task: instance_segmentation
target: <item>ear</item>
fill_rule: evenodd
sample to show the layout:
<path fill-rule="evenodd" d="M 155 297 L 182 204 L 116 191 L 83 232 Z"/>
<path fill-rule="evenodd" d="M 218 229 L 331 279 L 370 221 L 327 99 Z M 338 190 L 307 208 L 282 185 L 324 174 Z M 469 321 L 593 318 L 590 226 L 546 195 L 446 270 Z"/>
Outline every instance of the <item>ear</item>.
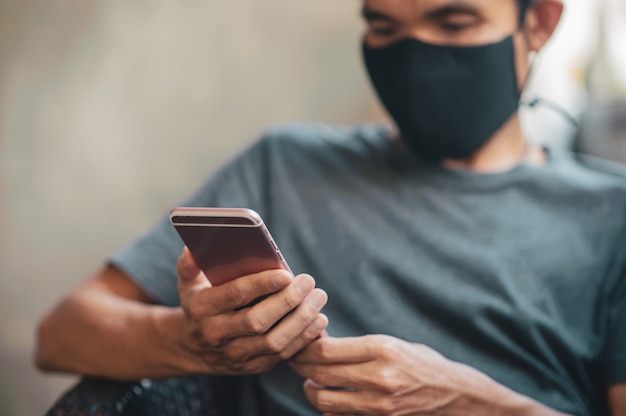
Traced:
<path fill-rule="evenodd" d="M 534 4 L 531 6 L 527 12 L 523 31 L 528 44 L 529 51 L 538 51 L 546 44 L 553 34 L 560 20 L 564 7 L 562 0 L 535 0 Z"/>

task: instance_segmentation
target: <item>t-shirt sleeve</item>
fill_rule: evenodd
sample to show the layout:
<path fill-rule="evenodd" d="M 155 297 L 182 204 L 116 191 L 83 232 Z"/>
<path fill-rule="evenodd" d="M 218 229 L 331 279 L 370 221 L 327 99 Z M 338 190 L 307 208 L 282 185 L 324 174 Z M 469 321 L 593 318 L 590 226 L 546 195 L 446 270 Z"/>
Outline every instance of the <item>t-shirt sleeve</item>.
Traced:
<path fill-rule="evenodd" d="M 609 317 L 608 338 L 606 346 L 605 361 L 605 367 L 606 381 L 609 386 L 614 384 L 626 382 L 626 242 L 625 244 L 618 264 L 617 274 L 617 280 L 615 284 L 611 289 L 609 296 Z"/>
<path fill-rule="evenodd" d="M 182 241 L 169 221 L 169 216 L 166 212 L 153 227 L 129 245 L 115 252 L 109 258 L 107 262 L 123 271 L 150 295 L 157 303 L 168 306 L 179 306 L 177 283 L 176 262 L 182 251 L 183 245 Z M 197 191 L 177 205 L 192 207 L 246 207 L 262 212 L 261 204 L 263 160 L 263 139 L 261 139 L 206 180 Z"/>

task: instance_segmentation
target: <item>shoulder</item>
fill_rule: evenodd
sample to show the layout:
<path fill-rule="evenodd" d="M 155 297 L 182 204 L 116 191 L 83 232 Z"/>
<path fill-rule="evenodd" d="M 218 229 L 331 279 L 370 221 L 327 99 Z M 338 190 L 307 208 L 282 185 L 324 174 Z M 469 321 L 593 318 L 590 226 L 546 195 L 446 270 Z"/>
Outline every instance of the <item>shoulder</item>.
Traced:
<path fill-rule="evenodd" d="M 381 143 L 388 142 L 384 125 L 368 124 L 353 126 L 335 126 L 319 124 L 288 124 L 278 125 L 268 128 L 250 145 L 211 174 L 201 190 L 199 195 L 233 195 L 229 200 L 239 203 L 250 202 L 236 199 L 235 195 L 244 195 L 257 202 L 266 199 L 266 195 L 279 189 L 278 183 L 286 187 L 299 188 L 314 181 L 320 182 L 331 176 L 351 172 L 353 176 L 365 166 L 369 166 L 372 159 L 380 154 Z M 199 203 L 205 203 L 204 199 Z"/>
<path fill-rule="evenodd" d="M 618 244 L 623 244 L 626 234 L 626 168 L 618 164 L 586 156 L 578 155 L 568 151 L 550 149 L 550 162 L 543 166 L 535 168 L 526 180 L 520 182 L 520 189 L 532 204 L 541 206 L 542 212 L 547 213 L 557 219 L 569 222 L 574 226 L 581 227 L 596 238 L 601 238 Z"/>
<path fill-rule="evenodd" d="M 620 236 L 622 242 L 626 235 L 626 186 L 626 166 L 621 164 L 587 155 L 575 154 L 570 154 L 568 159 L 559 164 L 557 179 L 552 190 L 556 198 L 561 199 L 563 203 L 569 203 L 585 213 L 582 218 L 595 219 L 594 223 L 610 224 Z"/>
<path fill-rule="evenodd" d="M 593 193 L 608 193 L 616 196 L 621 196 L 626 199 L 626 165 L 584 154 L 563 153 L 557 155 L 557 167 L 556 171 L 562 182 L 567 182 L 572 188 L 582 192 L 587 191 Z"/>
<path fill-rule="evenodd" d="M 285 124 L 273 126 L 266 130 L 258 144 L 260 150 L 271 151 L 281 153 L 306 153 L 309 157 L 321 154 L 326 155 L 333 152 L 343 152 L 362 153 L 386 140 L 388 128 L 381 124 L 362 124 L 353 126 L 335 125 L 316 123 L 306 124 Z"/>
<path fill-rule="evenodd" d="M 359 137 L 360 126 L 335 126 L 318 123 L 292 123 L 271 126 L 263 131 L 245 148 L 236 153 L 230 160 L 225 161 L 217 173 L 239 174 L 246 173 L 255 177 L 276 165 L 303 158 L 310 160 L 316 160 L 321 155 L 328 155 L 334 150 L 353 142 L 355 137 Z"/>
<path fill-rule="evenodd" d="M 592 175 L 596 177 L 601 178 L 609 183 L 615 183 L 619 186 L 626 188 L 626 165 L 620 163 L 599 158 L 594 156 L 583 154 L 577 154 L 575 157 L 578 164 L 587 174 Z"/>
<path fill-rule="evenodd" d="M 285 124 L 272 127 L 266 130 L 256 147 L 256 153 L 261 157 L 264 171 L 278 173 L 284 175 L 326 177 L 366 171 L 378 163 L 384 156 L 391 143 L 389 127 L 382 124 L 363 124 L 352 126 L 341 126 L 322 124 Z"/>
<path fill-rule="evenodd" d="M 267 129 L 245 149 L 226 162 L 209 177 L 209 184 L 216 182 L 227 183 L 229 179 L 238 183 L 257 186 L 258 182 L 273 174 L 280 175 L 324 170 L 334 165 L 338 168 L 363 164 L 377 155 L 389 140 L 388 128 L 381 124 L 364 124 L 353 126 L 335 126 L 317 123 L 307 124 L 285 124 L 273 126 Z"/>

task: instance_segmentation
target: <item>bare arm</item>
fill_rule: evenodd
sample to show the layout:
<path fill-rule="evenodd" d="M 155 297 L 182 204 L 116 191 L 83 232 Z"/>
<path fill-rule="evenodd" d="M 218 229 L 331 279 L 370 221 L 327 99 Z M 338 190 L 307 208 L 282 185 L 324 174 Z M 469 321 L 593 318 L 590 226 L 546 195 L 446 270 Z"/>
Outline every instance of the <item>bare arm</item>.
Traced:
<path fill-rule="evenodd" d="M 611 409 L 611 416 L 626 416 L 626 383 L 623 383 L 612 386 L 609 390 L 609 401 Z"/>
<path fill-rule="evenodd" d="M 171 308 L 153 305 L 148 295 L 119 269 L 108 267 L 76 289 L 43 319 L 39 327 L 35 363 L 40 369 L 131 380 L 147 377 L 152 378 L 198 373 L 215 374 L 243 374 L 267 371 L 280 361 L 289 358 L 321 334 L 329 321 L 319 312 L 326 302 L 326 293 L 316 288 L 313 278 L 306 275 L 293 277 L 284 271 L 268 271 L 240 278 L 220 286 L 212 287 L 186 250 L 177 263 L 181 307 Z M 265 299 L 251 307 L 241 308 L 266 295 Z"/>
<path fill-rule="evenodd" d="M 188 356 L 181 351 L 179 328 L 183 327 L 183 314 L 181 310 L 152 305 L 150 297 L 119 269 L 108 266 L 77 288 L 43 319 L 38 328 L 35 363 L 38 368 L 48 371 L 58 371 L 123 379 L 182 374 L 193 366 Z"/>

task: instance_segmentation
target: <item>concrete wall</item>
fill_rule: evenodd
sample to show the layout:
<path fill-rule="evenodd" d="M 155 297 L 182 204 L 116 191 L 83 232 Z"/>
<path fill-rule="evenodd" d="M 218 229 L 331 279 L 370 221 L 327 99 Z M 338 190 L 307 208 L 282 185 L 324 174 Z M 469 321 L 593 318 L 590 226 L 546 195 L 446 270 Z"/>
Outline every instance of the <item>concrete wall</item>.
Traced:
<path fill-rule="evenodd" d="M 313 120 L 348 124 L 368 117 L 374 106 L 357 57 L 360 32 L 357 1 L 327 0 L 306 1 L 246 0 L 173 2 L 162 0 L 139 1 L 0 0 L 0 415 L 39 415 L 73 378 L 38 375 L 29 364 L 36 319 L 76 283 L 97 269 L 108 252 L 128 241 L 151 224 L 168 207 L 190 191 L 219 164 L 258 135 L 265 126 L 275 123 Z"/>

